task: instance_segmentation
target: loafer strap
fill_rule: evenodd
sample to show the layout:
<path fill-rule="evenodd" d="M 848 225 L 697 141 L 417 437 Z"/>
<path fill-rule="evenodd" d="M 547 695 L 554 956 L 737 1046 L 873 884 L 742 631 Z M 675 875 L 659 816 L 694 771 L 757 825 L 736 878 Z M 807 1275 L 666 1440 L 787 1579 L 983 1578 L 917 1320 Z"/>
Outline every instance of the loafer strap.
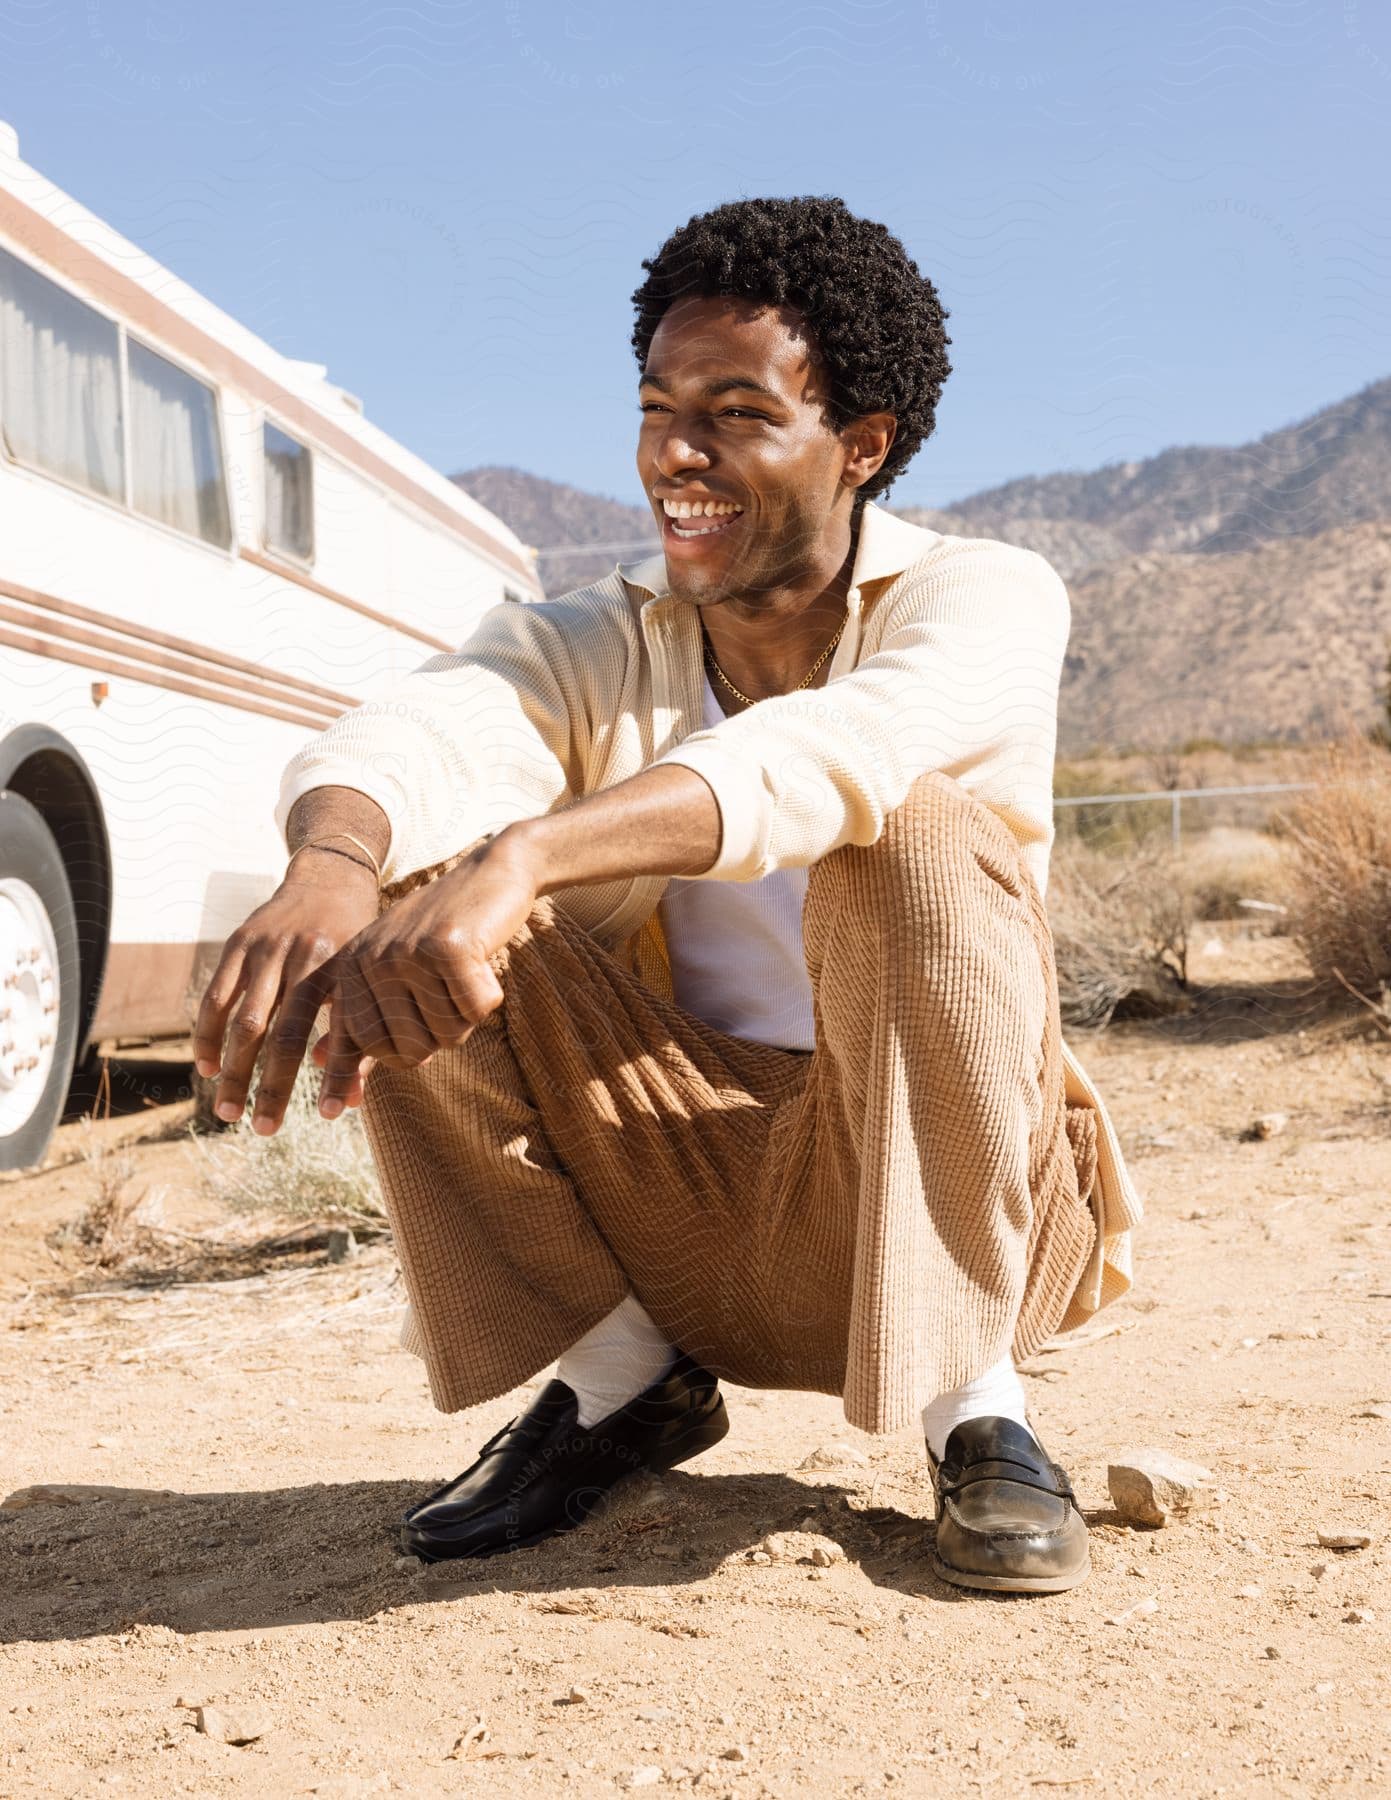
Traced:
<path fill-rule="evenodd" d="M 483 1444 L 477 1454 L 479 1459 L 487 1455 L 523 1448 L 541 1441 L 552 1429 L 573 1397 L 572 1391 L 562 1383 L 552 1381 L 540 1392 L 527 1410 L 507 1422 Z"/>
<path fill-rule="evenodd" d="M 1026 1462 L 1010 1457 L 999 1457 L 970 1464 L 941 1482 L 939 1490 L 944 1498 L 954 1497 L 966 1489 L 983 1481 L 1007 1481 L 1057 1495 L 1075 1503 L 1075 1496 L 1069 1480 L 1061 1466 L 1051 1462 Z"/>

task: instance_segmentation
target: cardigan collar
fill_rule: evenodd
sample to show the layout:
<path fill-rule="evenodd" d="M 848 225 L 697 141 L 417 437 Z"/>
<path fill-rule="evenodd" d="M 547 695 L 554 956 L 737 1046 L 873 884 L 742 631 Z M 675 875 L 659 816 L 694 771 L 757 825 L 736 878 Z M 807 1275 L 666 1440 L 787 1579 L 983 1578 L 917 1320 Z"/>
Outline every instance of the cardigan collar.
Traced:
<path fill-rule="evenodd" d="M 862 513 L 851 580 L 852 590 L 896 577 L 922 557 L 940 540 L 941 534 L 909 522 L 868 501 Z M 658 552 L 644 559 L 617 566 L 617 573 L 631 586 L 641 590 L 655 600 L 669 595 L 664 553 Z"/>

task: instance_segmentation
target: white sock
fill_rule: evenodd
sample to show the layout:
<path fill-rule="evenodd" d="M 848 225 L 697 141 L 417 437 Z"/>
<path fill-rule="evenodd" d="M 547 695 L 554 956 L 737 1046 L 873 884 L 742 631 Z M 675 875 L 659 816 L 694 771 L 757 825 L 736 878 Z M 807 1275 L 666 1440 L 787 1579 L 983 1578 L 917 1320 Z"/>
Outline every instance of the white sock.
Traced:
<path fill-rule="evenodd" d="M 922 1417 L 923 1429 L 932 1455 L 940 1461 L 950 1432 L 965 1421 L 986 1416 L 999 1416 L 1013 1420 L 1028 1429 L 1025 1392 L 1009 1353 L 969 1383 L 936 1398 L 923 1408 Z"/>
<path fill-rule="evenodd" d="M 677 1354 L 637 1299 L 630 1293 L 613 1311 L 562 1354 L 557 1365 L 557 1376 L 574 1389 L 578 1398 L 577 1422 L 586 1429 L 612 1413 L 659 1380 L 669 1370 Z"/>

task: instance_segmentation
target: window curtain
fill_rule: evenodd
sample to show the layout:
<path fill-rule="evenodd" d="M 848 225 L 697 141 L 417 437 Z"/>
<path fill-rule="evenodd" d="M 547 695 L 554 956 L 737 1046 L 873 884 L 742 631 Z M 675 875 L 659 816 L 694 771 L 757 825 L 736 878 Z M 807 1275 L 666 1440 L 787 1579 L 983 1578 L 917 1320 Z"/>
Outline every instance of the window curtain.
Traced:
<path fill-rule="evenodd" d="M 7 253 L 0 250 L 0 431 L 9 454 L 19 461 L 111 499 L 124 498 L 118 335 L 113 324 Z"/>
<path fill-rule="evenodd" d="M 313 553 L 312 504 L 312 474 L 309 450 L 268 422 L 263 429 L 263 446 L 265 473 L 265 538 L 269 546 L 309 560 Z"/>
<path fill-rule="evenodd" d="M 223 547 L 230 543 L 230 524 L 213 390 L 133 339 L 128 339 L 127 350 L 131 412 L 132 502 L 137 510 L 174 528 Z"/>

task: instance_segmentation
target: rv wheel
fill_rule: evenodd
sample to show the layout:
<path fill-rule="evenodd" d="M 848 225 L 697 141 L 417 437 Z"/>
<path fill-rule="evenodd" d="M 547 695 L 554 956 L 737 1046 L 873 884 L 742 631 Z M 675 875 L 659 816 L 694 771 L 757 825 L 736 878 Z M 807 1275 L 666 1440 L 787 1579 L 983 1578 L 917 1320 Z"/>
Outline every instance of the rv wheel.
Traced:
<path fill-rule="evenodd" d="M 26 1168 L 41 1162 L 62 1109 L 74 1063 L 80 1009 L 79 946 L 72 898 L 61 855 L 40 813 L 20 795 L 0 791 L 0 1169 Z"/>

